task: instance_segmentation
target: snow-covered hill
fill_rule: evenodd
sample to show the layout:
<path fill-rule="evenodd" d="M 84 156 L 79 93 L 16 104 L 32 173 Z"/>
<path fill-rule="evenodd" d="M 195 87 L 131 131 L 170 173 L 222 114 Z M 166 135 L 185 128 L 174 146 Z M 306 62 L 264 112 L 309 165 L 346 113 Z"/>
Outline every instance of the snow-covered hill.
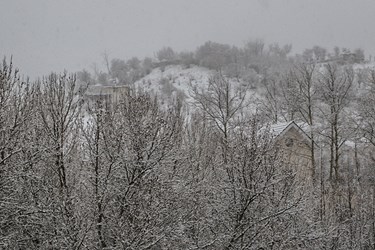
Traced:
<path fill-rule="evenodd" d="M 353 65 L 353 69 L 356 70 L 371 69 L 375 69 L 375 62 L 370 62 L 372 63 L 355 64 Z"/>
<path fill-rule="evenodd" d="M 168 100 L 173 97 L 177 95 L 183 96 L 186 101 L 189 102 L 191 97 L 190 96 L 191 87 L 197 84 L 201 86 L 207 86 L 209 78 L 215 73 L 208 69 L 197 66 L 194 66 L 187 68 L 180 65 L 172 65 L 165 68 L 166 69 L 156 68 L 152 72 L 136 82 L 134 84 L 136 88 L 141 88 L 159 96 L 164 100 Z"/>
<path fill-rule="evenodd" d="M 193 103 L 192 92 L 193 87 L 197 87 L 202 90 L 207 90 L 209 84 L 209 80 L 215 73 L 215 71 L 202 67 L 197 66 L 185 67 L 181 65 L 171 65 L 164 68 L 166 69 L 156 68 L 149 74 L 134 83 L 134 87 L 143 89 L 157 95 L 161 98 L 162 102 L 167 103 L 174 98 L 179 97 L 189 106 Z M 247 90 L 246 96 L 248 102 L 253 101 L 258 97 L 256 93 L 248 88 L 242 88 Z M 247 83 L 237 79 L 226 79 L 229 80 L 233 88 L 244 86 L 249 83 Z"/>

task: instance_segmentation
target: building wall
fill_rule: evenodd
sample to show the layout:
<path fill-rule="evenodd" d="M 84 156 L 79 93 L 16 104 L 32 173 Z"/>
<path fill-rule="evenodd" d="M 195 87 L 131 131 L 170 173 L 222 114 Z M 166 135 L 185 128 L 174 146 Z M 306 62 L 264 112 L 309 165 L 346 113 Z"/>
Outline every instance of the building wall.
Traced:
<path fill-rule="evenodd" d="M 124 95 L 129 92 L 129 87 L 127 86 L 94 86 L 90 88 L 89 88 L 86 94 L 87 100 L 89 104 L 95 103 L 95 102 L 99 100 L 103 100 L 111 104 L 118 104 L 123 96 Z"/>
<path fill-rule="evenodd" d="M 277 144 L 282 152 L 284 162 L 295 171 L 298 181 L 305 181 L 312 180 L 312 162 L 311 147 L 305 137 L 296 128 L 292 127 L 282 135 L 280 135 L 277 141 Z"/>

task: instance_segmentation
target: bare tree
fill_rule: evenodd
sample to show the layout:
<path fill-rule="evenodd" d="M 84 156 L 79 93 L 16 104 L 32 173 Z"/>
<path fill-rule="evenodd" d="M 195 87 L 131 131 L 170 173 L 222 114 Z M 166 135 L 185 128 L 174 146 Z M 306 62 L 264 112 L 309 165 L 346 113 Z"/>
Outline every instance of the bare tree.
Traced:
<path fill-rule="evenodd" d="M 27 188 L 33 183 L 34 176 L 32 172 L 33 164 L 35 160 L 35 147 L 30 141 L 32 130 L 31 123 L 34 112 L 33 105 L 33 100 L 34 90 L 27 81 L 21 81 L 18 70 L 13 67 L 12 59 L 9 63 L 4 59 L 0 66 L 0 248 L 24 248 L 29 245 L 31 247 L 37 245 L 36 239 L 33 233 L 34 222 L 30 215 L 37 216 L 39 210 L 34 210 L 32 205 L 31 190 Z"/>
<path fill-rule="evenodd" d="M 94 220 L 96 231 L 96 237 L 95 241 L 99 247 L 119 247 L 133 249 L 149 248 L 162 244 L 172 226 L 174 211 L 170 208 L 173 189 L 169 185 L 169 172 L 174 164 L 173 156 L 177 147 L 181 124 L 178 110 L 172 108 L 166 112 L 159 109 L 157 100 L 143 92 L 136 92 L 131 90 L 121 98 L 119 105 L 111 106 L 107 109 L 100 109 L 92 113 L 91 127 L 86 129 L 86 135 L 89 155 L 92 180 L 92 199 L 94 206 Z"/>
<path fill-rule="evenodd" d="M 224 179 L 226 174 L 219 167 L 221 163 L 220 142 L 216 139 L 219 132 L 212 129 L 210 123 L 202 112 L 197 112 L 192 115 L 189 123 L 184 130 L 183 143 L 181 150 L 181 157 L 176 168 L 176 179 L 181 186 L 179 193 L 179 205 L 180 209 L 178 215 L 180 219 L 179 224 L 179 238 L 173 239 L 181 244 L 174 248 L 187 249 L 213 249 L 221 247 L 220 242 L 223 236 L 222 232 L 225 231 L 222 222 L 223 216 L 222 211 L 224 200 L 217 198 L 221 196 L 221 180 Z"/>
<path fill-rule="evenodd" d="M 339 167 L 340 149 L 347 137 L 343 135 L 343 130 L 341 122 L 344 112 L 350 101 L 350 97 L 354 78 L 353 71 L 348 68 L 341 68 L 337 65 L 333 64 L 327 64 L 320 76 L 319 81 L 322 93 L 322 100 L 328 106 L 328 111 L 324 111 L 322 112 L 329 125 L 329 133 L 327 136 L 329 140 L 330 150 L 330 180 L 339 180 Z"/>
<path fill-rule="evenodd" d="M 288 109 L 291 113 L 290 118 L 293 120 L 298 117 L 310 126 L 310 131 L 309 135 L 311 139 L 311 156 L 312 178 L 315 179 L 316 164 L 315 163 L 315 149 L 316 147 L 314 130 L 313 128 L 315 124 L 315 114 L 317 107 L 318 89 L 317 86 L 317 72 L 315 64 L 307 63 L 298 63 L 287 74 L 284 81 L 283 90 L 283 97 L 287 104 Z"/>
<path fill-rule="evenodd" d="M 80 143 L 79 128 L 80 124 L 83 90 L 76 85 L 76 79 L 74 75 L 69 76 L 65 73 L 63 74 L 52 74 L 40 81 L 36 83 L 37 91 L 37 114 L 40 122 L 36 123 L 35 127 L 41 135 L 40 139 L 41 159 L 39 166 L 41 169 L 40 173 L 46 180 L 44 186 L 50 190 L 43 195 L 49 196 L 52 200 L 46 208 L 51 211 L 46 217 L 48 222 L 46 228 L 51 231 L 54 227 L 53 234 L 47 240 L 51 246 L 63 246 L 67 248 L 77 248 L 81 245 L 83 234 L 87 229 L 86 221 L 86 217 L 81 213 L 78 195 L 75 191 L 78 187 L 80 172 L 79 151 Z"/>
<path fill-rule="evenodd" d="M 274 140 L 267 131 L 260 133 L 260 127 L 255 116 L 252 121 L 248 126 L 244 127 L 236 133 L 236 138 L 231 147 L 231 160 L 229 164 L 233 164 L 234 174 L 234 179 L 225 192 L 229 202 L 224 214 L 228 215 L 227 220 L 225 224 L 228 231 L 226 240 L 225 249 L 233 249 L 268 248 L 274 247 L 280 249 L 282 246 L 290 244 L 283 234 L 284 230 L 290 230 L 288 225 L 281 222 L 286 218 L 291 218 L 296 212 L 300 203 L 300 194 L 295 192 L 296 183 L 293 172 L 288 166 L 284 166 L 277 148 L 274 144 Z M 272 239 L 268 237 L 272 235 Z"/>
<path fill-rule="evenodd" d="M 359 104 L 359 111 L 361 115 L 361 124 L 358 125 L 360 126 L 366 138 L 371 144 L 375 146 L 375 90 L 375 70 L 373 69 L 368 72 L 368 78 L 367 82 L 369 83 L 370 87 L 367 93 L 360 99 Z"/>
<path fill-rule="evenodd" d="M 209 79 L 209 84 L 207 90 L 194 86 L 192 90 L 192 96 L 195 102 L 195 105 L 206 114 L 208 119 L 214 123 L 216 128 L 220 131 L 222 138 L 221 138 L 223 145 L 227 144 L 230 136 L 230 131 L 236 127 L 235 117 L 248 105 L 246 97 L 247 91 L 246 87 L 242 88 L 234 86 L 232 82 L 220 74 L 218 74 Z"/>
<path fill-rule="evenodd" d="M 293 119 L 295 111 L 291 109 L 286 105 L 283 105 L 282 96 L 283 92 L 282 91 L 282 83 L 280 79 L 278 79 L 277 74 L 272 74 L 274 73 L 269 74 L 267 69 L 262 79 L 262 83 L 265 90 L 264 98 L 261 101 L 261 109 L 263 113 L 272 123 L 276 123 L 282 120 L 288 120 Z"/>
<path fill-rule="evenodd" d="M 92 224 L 95 225 L 96 237 L 94 237 L 94 246 L 102 249 L 107 247 L 107 243 L 105 239 L 104 226 L 104 217 L 106 205 L 109 196 L 111 181 L 113 173 L 113 166 L 115 163 L 114 159 L 104 156 L 104 148 L 107 142 L 104 139 L 103 135 L 108 122 L 109 110 L 104 98 L 99 100 L 91 106 L 88 106 L 88 120 L 82 127 L 84 142 L 83 154 L 86 160 L 88 167 L 84 178 L 89 178 L 92 188 L 88 193 L 84 194 L 89 197 L 87 205 L 92 205 L 88 211 L 92 214 L 93 220 Z"/>

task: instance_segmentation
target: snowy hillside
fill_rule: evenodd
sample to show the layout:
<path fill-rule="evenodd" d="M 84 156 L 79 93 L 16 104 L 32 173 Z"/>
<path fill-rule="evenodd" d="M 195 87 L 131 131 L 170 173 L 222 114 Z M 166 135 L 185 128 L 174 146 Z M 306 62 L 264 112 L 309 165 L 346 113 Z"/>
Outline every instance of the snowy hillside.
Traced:
<path fill-rule="evenodd" d="M 214 72 L 208 69 L 197 66 L 186 68 L 180 65 L 173 65 L 166 67 L 163 71 L 160 67 L 155 69 L 149 74 L 136 82 L 135 83 L 135 87 L 144 89 L 145 91 L 149 91 L 160 96 L 164 100 L 168 100 L 173 97 L 177 95 L 182 95 L 186 101 L 190 101 L 190 93 L 191 87 L 197 84 L 203 86 L 207 86 L 208 80 L 214 73 Z"/>
<path fill-rule="evenodd" d="M 163 70 L 159 68 L 154 69 L 151 73 L 134 83 L 134 87 L 143 89 L 161 97 L 163 103 L 167 103 L 174 98 L 181 98 L 184 102 L 190 106 L 194 101 L 192 97 L 192 90 L 195 86 L 204 91 L 207 90 L 209 84 L 209 80 L 216 72 L 203 67 L 196 66 L 192 66 L 188 68 L 181 65 L 172 65 L 167 67 Z M 258 96 L 256 93 L 248 88 L 246 88 L 246 96 L 247 102 L 255 103 Z M 240 88 L 247 85 L 248 83 L 234 79 L 226 79 L 229 80 L 233 88 Z"/>
<path fill-rule="evenodd" d="M 370 63 L 354 64 L 353 67 L 354 70 L 372 69 L 375 69 L 375 62 L 372 62 Z"/>

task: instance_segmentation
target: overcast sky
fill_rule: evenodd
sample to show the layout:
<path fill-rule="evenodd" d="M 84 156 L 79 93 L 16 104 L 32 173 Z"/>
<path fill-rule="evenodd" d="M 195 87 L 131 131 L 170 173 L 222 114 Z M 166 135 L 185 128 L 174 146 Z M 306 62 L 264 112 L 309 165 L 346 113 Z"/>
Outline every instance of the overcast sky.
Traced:
<path fill-rule="evenodd" d="M 277 42 L 281 44 L 292 43 L 294 53 L 299 52 L 305 48 L 320 45 L 330 49 L 336 46 L 354 48 L 361 47 L 369 54 L 375 55 L 375 0 L 53 0 L 0 0 L 0 56 L 13 56 L 13 61 L 23 74 L 35 77 L 47 74 L 52 71 L 60 72 L 65 69 L 71 72 L 85 68 L 91 69 L 93 63 L 102 63 L 102 55 L 105 50 L 111 58 L 127 59 L 133 56 L 143 57 L 150 56 L 164 46 L 170 46 L 177 51 L 192 50 L 208 40 L 242 46 L 247 40 L 259 38 L 268 43 Z"/>

